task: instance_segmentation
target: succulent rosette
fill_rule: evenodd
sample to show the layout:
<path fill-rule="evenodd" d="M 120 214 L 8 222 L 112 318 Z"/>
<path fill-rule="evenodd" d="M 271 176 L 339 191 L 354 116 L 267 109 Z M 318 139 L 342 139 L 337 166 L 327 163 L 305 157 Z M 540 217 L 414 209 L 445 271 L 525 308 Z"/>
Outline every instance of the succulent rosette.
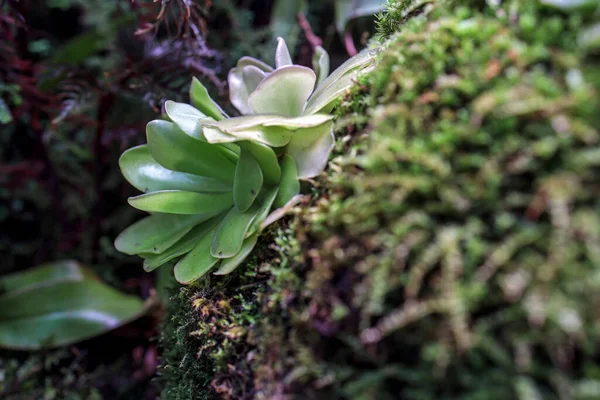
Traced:
<path fill-rule="evenodd" d="M 350 59 L 329 76 L 329 57 L 323 48 L 316 48 L 312 69 L 293 64 L 285 42 L 279 38 L 275 59 L 275 69 L 255 58 L 243 57 L 229 73 L 230 101 L 243 115 L 231 118 L 210 97 L 206 89 L 197 79 L 193 79 L 190 92 L 191 105 L 169 101 L 165 102 L 166 120 L 153 120 L 146 126 L 147 144 L 130 149 L 123 153 L 119 162 L 124 178 L 144 194 L 129 199 L 130 205 L 151 215 L 130 226 L 118 236 L 114 244 L 119 251 L 144 257 L 144 269 L 150 271 L 164 264 L 175 263 L 174 273 L 177 280 L 185 284 L 193 282 L 215 267 L 215 274 L 229 274 L 250 254 L 273 209 L 282 207 L 300 192 L 299 180 L 316 176 L 324 169 L 334 144 L 332 109 L 339 98 L 352 84 L 357 74 L 372 67 L 374 51 L 365 51 Z"/>

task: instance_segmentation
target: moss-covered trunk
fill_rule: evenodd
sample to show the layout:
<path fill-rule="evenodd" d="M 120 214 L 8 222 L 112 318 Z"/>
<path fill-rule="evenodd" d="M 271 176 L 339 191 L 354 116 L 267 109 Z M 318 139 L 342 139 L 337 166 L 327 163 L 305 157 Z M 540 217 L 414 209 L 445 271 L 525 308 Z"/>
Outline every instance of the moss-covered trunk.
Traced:
<path fill-rule="evenodd" d="M 339 107 L 338 144 L 327 171 L 313 185 L 307 200 L 265 238 L 255 255 L 231 277 L 206 279 L 192 287 L 175 290 L 170 307 L 172 317 L 164 328 L 163 399 L 221 398 L 426 399 L 600 399 L 600 203 L 599 95 L 600 73 L 591 27 L 598 19 L 597 1 L 559 8 L 533 1 L 394 1 L 379 21 L 384 43 L 376 70 L 361 79 Z"/>

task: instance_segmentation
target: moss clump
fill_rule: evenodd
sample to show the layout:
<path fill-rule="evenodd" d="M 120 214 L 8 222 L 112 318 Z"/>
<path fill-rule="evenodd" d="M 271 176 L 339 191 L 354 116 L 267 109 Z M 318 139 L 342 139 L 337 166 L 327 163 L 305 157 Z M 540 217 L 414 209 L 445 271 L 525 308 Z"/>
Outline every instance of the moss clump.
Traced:
<path fill-rule="evenodd" d="M 391 12 L 379 18 L 383 36 L 398 30 L 387 40 L 375 71 L 363 79 L 342 105 L 339 116 L 368 123 L 345 132 L 327 175 L 320 183 L 321 196 L 297 214 L 288 230 L 276 235 L 275 253 L 260 255 L 248 269 L 262 271 L 262 279 L 252 291 L 257 306 L 243 323 L 246 334 L 227 360 L 227 370 L 219 366 L 216 383 L 241 378 L 245 384 L 230 385 L 226 398 L 267 397 L 365 399 L 591 399 L 600 397 L 600 325 L 600 148 L 599 79 L 597 58 L 580 48 L 580 31 L 595 15 L 587 9 L 559 10 L 532 0 L 509 2 L 391 1 Z M 403 13 L 403 9 L 423 3 L 414 13 Z M 218 335 L 226 331 L 218 322 Z"/>

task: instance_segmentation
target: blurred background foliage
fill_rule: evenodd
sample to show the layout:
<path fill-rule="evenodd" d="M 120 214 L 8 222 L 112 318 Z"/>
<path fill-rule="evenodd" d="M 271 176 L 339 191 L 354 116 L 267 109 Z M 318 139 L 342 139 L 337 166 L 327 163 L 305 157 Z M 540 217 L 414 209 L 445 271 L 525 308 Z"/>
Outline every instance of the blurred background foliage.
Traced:
<path fill-rule="evenodd" d="M 320 42 L 332 54 L 333 67 L 345 60 L 351 50 L 344 43 L 344 31 L 358 47 L 365 43 L 373 18 L 364 18 L 351 29 L 346 28 L 361 13 L 344 1 L 202 0 L 7 0 L 0 2 L 0 232 L 1 276 L 54 260 L 74 259 L 89 265 L 102 280 L 128 294 L 148 300 L 156 293 L 155 277 L 142 271 L 139 260 L 116 252 L 112 243 L 117 234 L 141 215 L 127 206 L 126 198 L 134 193 L 118 172 L 117 161 L 123 150 L 144 141 L 145 123 L 160 114 L 164 100 L 186 101 L 191 76 L 199 77 L 219 102 L 227 104 L 226 74 L 230 67 L 244 54 L 270 61 L 276 35 L 284 35 L 295 44 L 295 53 L 300 63 L 309 65 L 314 45 Z M 32 398 L 56 399 L 155 398 L 156 392 L 151 383 L 157 363 L 157 323 L 162 311 L 153 308 L 150 315 L 104 336 L 64 349 L 29 354 L 12 351 L 0 352 L 0 397 L 9 399 Z M 300 10 L 305 18 L 297 18 Z"/>

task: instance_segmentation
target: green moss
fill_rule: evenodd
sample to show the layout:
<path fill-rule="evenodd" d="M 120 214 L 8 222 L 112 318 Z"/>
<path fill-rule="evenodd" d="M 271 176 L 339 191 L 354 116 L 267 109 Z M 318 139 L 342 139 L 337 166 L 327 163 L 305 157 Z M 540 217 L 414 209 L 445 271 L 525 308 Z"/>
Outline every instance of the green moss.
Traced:
<path fill-rule="evenodd" d="M 338 111 L 339 139 L 328 173 L 317 181 L 311 200 L 298 209 L 287 228 L 280 228 L 262 247 L 272 244 L 240 273 L 252 271 L 242 291 L 229 284 L 224 293 L 228 301 L 241 294 L 236 311 L 203 327 L 220 337 L 233 325 L 244 332 L 232 349 L 221 342 L 202 356 L 216 365 L 213 386 L 221 384 L 223 398 L 253 398 L 428 399 L 588 399 L 600 397 L 599 341 L 600 269 L 599 136 L 600 83 L 597 60 L 578 46 L 580 29 L 594 19 L 587 10 L 560 10 L 529 0 L 489 5 L 485 2 L 392 1 L 389 13 L 380 17 L 381 36 L 389 36 L 373 73 L 362 78 Z"/>

